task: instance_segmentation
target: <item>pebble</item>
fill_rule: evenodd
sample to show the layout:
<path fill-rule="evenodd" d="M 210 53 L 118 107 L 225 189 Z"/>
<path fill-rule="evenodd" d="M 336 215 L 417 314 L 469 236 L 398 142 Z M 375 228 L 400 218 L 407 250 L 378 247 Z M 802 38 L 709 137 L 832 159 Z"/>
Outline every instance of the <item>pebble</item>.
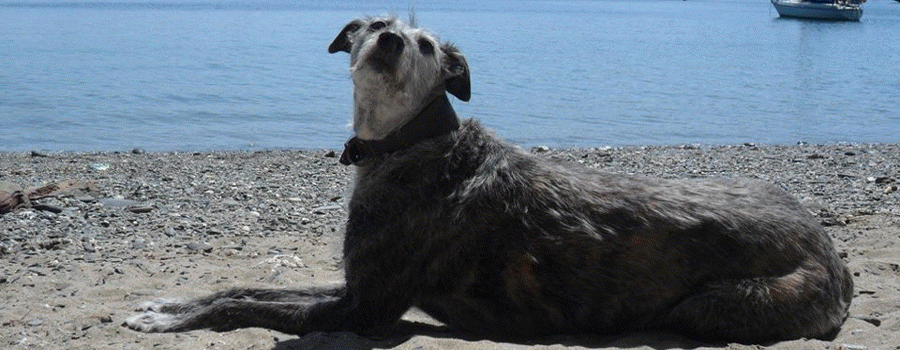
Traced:
<path fill-rule="evenodd" d="M 153 211 L 154 207 L 152 205 L 146 204 L 140 204 L 142 205 L 137 205 L 129 206 L 125 209 L 133 213 L 148 213 L 152 211 Z"/>
<path fill-rule="evenodd" d="M 862 345 L 850 344 L 843 344 L 842 343 L 841 348 L 849 350 L 863 350 L 867 349 L 867 347 Z"/>
<path fill-rule="evenodd" d="M 105 171 L 109 169 L 110 168 L 110 164 L 106 163 L 93 163 L 89 164 L 89 168 L 90 168 L 97 171 Z"/>
<path fill-rule="evenodd" d="M 86 195 L 80 195 L 75 197 L 76 200 L 86 203 L 92 203 L 97 201 L 96 198 L 90 195 L 84 194 Z"/>
<path fill-rule="evenodd" d="M 125 199 L 109 198 L 104 198 L 99 200 L 99 203 L 107 207 L 118 208 L 125 208 L 135 206 L 139 206 L 143 205 L 142 203 L 137 201 Z"/>
<path fill-rule="evenodd" d="M 328 205 L 324 206 L 321 206 L 313 209 L 314 214 L 325 214 L 326 211 L 339 210 L 343 208 L 341 205 Z"/>
<path fill-rule="evenodd" d="M 214 248 L 213 246 L 207 243 L 192 241 L 185 246 L 190 250 L 196 251 L 211 252 Z"/>
<path fill-rule="evenodd" d="M 32 207 L 33 209 L 45 211 L 57 214 L 62 212 L 64 210 L 63 209 L 57 206 L 46 204 L 33 204 Z"/>

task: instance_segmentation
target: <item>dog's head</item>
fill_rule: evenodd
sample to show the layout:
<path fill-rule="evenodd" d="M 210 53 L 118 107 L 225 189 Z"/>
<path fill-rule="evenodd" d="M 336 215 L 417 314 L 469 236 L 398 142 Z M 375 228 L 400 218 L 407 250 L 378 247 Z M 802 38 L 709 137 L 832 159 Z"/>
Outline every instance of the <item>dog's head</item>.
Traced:
<path fill-rule="evenodd" d="M 434 35 L 422 29 L 404 23 L 395 17 L 374 17 L 354 20 L 343 28 L 328 48 L 329 53 L 346 52 L 350 54 L 350 67 L 354 88 L 355 111 L 354 116 L 354 128 L 358 136 L 365 139 L 379 139 L 406 123 L 437 94 L 445 91 L 466 102 L 470 97 L 470 85 L 469 70 L 464 56 L 450 43 L 440 43 Z"/>

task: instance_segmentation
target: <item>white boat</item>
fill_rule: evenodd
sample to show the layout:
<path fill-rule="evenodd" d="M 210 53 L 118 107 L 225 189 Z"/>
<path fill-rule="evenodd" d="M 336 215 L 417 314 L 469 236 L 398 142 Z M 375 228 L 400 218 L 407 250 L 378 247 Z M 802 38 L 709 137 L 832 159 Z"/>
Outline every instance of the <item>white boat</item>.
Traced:
<path fill-rule="evenodd" d="M 770 0 L 781 17 L 808 18 L 812 19 L 833 20 L 859 21 L 862 15 L 862 10 L 860 5 L 864 0 L 860 1 L 856 0 Z"/>

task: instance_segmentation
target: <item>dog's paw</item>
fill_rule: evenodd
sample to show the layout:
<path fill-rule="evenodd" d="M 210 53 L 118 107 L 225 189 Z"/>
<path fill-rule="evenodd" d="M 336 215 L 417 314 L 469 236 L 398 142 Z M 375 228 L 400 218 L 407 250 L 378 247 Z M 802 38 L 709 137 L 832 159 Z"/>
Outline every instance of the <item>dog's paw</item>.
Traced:
<path fill-rule="evenodd" d="M 156 299 L 158 300 L 148 301 L 144 302 L 137 307 L 136 307 L 134 311 L 142 312 L 146 311 L 161 312 L 166 312 L 165 309 L 171 309 L 180 305 L 177 300 L 165 299 Z"/>
<path fill-rule="evenodd" d="M 122 325 L 123 326 L 136 331 L 151 333 L 158 332 L 165 332 L 172 331 L 175 327 L 181 323 L 181 318 L 176 315 L 151 311 L 146 311 L 126 319 Z"/>

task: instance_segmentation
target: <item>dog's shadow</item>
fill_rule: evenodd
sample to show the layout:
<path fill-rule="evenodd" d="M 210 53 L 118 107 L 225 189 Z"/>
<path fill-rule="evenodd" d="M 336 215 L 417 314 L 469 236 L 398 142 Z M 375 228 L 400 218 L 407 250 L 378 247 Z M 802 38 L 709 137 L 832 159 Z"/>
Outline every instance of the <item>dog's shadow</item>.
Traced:
<path fill-rule="evenodd" d="M 689 349 L 703 347 L 718 347 L 727 345 L 702 342 L 678 335 L 659 332 L 636 332 L 613 335 L 561 335 L 524 340 L 484 337 L 465 333 L 455 332 L 446 327 L 423 323 L 402 320 L 392 335 L 386 338 L 374 339 L 348 332 L 325 333 L 321 332 L 311 333 L 299 338 L 278 341 L 273 350 L 339 349 L 344 350 L 358 350 L 402 348 L 466 348 L 479 349 L 487 347 L 492 348 L 560 346 L 578 346 L 588 348 L 605 348 L 609 347 L 624 348 L 649 347 L 655 349 Z M 495 343 L 489 346 L 483 343 L 469 345 L 453 344 L 447 343 L 454 340 L 473 343 L 485 341 Z M 412 341 L 415 344 L 405 344 Z"/>

